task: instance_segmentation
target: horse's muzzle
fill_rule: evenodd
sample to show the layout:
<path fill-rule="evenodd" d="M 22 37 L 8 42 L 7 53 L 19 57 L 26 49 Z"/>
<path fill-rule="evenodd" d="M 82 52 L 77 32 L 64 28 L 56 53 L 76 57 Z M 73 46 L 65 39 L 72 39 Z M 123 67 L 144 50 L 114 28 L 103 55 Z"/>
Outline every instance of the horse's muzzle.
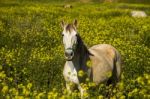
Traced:
<path fill-rule="evenodd" d="M 65 56 L 66 60 L 69 60 L 67 61 L 72 60 L 73 56 L 74 58 L 74 54 L 73 50 L 69 49 L 68 49 L 66 50 L 65 51 Z"/>

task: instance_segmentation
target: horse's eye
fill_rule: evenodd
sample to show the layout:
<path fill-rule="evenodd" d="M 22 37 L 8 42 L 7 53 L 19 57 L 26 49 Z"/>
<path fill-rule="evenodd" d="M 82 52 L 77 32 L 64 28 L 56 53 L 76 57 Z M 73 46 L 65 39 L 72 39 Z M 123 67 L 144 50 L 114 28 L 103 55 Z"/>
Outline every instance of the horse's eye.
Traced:
<path fill-rule="evenodd" d="M 64 36 L 64 34 L 61 35 Z"/>

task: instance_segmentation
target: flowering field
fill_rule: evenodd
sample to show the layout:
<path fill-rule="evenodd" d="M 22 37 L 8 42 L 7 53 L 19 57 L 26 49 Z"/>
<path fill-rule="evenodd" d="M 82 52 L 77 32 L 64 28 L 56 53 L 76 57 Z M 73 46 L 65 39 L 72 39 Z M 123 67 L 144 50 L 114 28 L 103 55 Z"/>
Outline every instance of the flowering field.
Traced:
<path fill-rule="evenodd" d="M 71 3 L 73 8 L 65 8 L 62 6 L 66 3 L 57 3 L 21 2 L 17 1 L 5 2 L 0 1 L 0 6 L 0 99 L 22 99 L 26 98 L 49 99 L 78 99 L 80 95 L 78 91 L 74 91 L 71 95 L 67 95 L 65 87 L 65 82 L 62 75 L 63 66 L 65 62 L 63 51 L 63 48 L 60 23 L 63 19 L 64 20 L 70 23 L 73 19 L 77 19 L 79 23 L 78 27 L 78 31 L 86 45 L 89 47 L 96 44 L 100 44 L 105 43 L 113 45 L 114 47 L 118 49 L 122 56 L 123 63 L 122 68 L 122 74 L 120 83 L 113 89 L 111 87 L 113 86 L 106 86 L 103 84 L 99 85 L 99 87 L 93 88 L 95 85 L 87 80 L 87 84 L 83 84 L 84 88 L 90 90 L 85 95 L 90 97 L 92 99 L 105 99 L 108 92 L 111 99 L 150 99 L 150 15 L 150 5 L 134 4 L 109 4 L 105 3 L 101 4 L 91 3 L 86 4 L 78 3 Z M 134 10 L 141 10 L 145 11 L 148 17 L 143 18 L 133 18 L 130 13 Z"/>

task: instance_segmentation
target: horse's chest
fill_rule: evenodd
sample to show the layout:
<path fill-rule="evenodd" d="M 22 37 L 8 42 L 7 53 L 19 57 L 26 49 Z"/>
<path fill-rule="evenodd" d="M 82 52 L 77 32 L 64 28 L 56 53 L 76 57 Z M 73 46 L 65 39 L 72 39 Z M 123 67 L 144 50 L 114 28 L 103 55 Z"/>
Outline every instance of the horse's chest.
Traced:
<path fill-rule="evenodd" d="M 66 62 L 64 69 L 63 74 L 66 81 L 68 81 L 78 84 L 79 82 L 78 76 L 77 75 L 77 71 L 74 66 L 71 62 L 67 63 Z"/>

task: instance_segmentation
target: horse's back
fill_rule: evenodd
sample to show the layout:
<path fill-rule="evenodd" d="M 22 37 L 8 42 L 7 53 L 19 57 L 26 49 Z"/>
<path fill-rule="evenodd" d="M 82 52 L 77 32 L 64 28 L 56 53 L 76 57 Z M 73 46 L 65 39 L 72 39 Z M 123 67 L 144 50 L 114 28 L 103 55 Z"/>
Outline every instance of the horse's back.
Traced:
<path fill-rule="evenodd" d="M 113 73 L 115 66 L 114 68 L 115 64 L 115 60 L 120 61 L 121 61 L 120 59 L 120 55 L 116 49 L 112 46 L 107 44 L 98 44 L 100 45 L 91 46 L 93 47 L 89 48 L 90 54 L 91 52 L 90 58 L 92 62 L 92 73 L 93 77 L 92 78 L 95 83 L 98 84 L 100 83 L 108 80 L 110 75 L 113 75 L 114 71 Z M 119 64 L 119 67 L 116 68 L 116 71 L 117 75 L 120 75 L 120 64 L 122 62 L 117 63 Z M 119 73 L 117 73 L 118 71 Z"/>

